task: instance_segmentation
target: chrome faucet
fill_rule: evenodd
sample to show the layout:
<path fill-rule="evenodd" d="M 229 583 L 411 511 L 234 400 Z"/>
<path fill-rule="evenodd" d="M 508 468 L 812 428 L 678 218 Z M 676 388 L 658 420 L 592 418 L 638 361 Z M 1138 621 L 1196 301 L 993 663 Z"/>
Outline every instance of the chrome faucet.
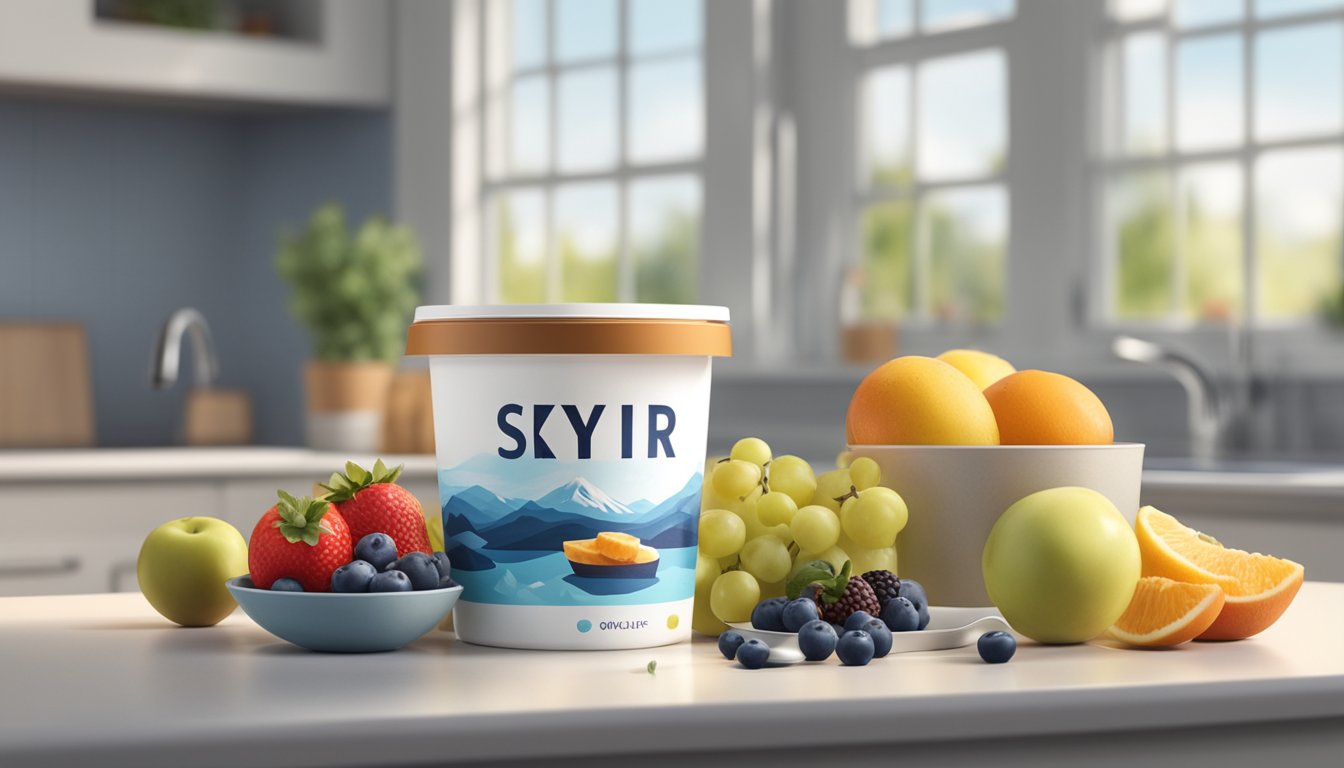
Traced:
<path fill-rule="evenodd" d="M 218 377 L 218 361 L 209 327 L 203 315 L 196 309 L 188 307 L 178 309 L 171 313 L 165 322 L 158 340 L 151 377 L 152 384 L 157 390 L 169 387 L 177 381 L 180 365 L 182 337 L 187 333 L 192 335 L 194 367 L 197 386 L 210 387 Z"/>
<path fill-rule="evenodd" d="M 1187 393 L 1190 452 L 1195 458 L 1212 458 L 1230 448 L 1248 448 L 1253 437 L 1251 419 L 1254 410 L 1261 401 L 1261 389 L 1252 372 L 1249 338 L 1232 338 L 1232 352 L 1236 366 L 1230 388 L 1220 388 L 1215 382 L 1207 367 L 1191 355 L 1150 341 L 1122 335 L 1112 341 L 1111 349 L 1114 355 L 1122 359 L 1149 364 L 1167 370 L 1178 380 Z"/>

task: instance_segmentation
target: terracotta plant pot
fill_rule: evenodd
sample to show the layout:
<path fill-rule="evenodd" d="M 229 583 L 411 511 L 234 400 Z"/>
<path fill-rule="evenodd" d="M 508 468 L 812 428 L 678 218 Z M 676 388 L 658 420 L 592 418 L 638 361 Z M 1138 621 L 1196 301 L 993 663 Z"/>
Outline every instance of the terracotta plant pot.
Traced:
<path fill-rule="evenodd" d="M 374 453 L 379 450 L 385 409 L 394 371 L 392 364 L 380 361 L 344 362 L 314 360 L 308 362 L 305 369 L 305 385 L 307 404 L 306 439 L 309 447 L 320 450 L 354 453 Z"/>

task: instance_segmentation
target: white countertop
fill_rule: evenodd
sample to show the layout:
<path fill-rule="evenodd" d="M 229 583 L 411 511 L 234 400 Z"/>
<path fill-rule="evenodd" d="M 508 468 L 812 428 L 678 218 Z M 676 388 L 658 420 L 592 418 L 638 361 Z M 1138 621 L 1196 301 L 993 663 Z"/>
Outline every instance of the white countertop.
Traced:
<path fill-rule="evenodd" d="M 469 646 L 437 631 L 397 653 L 356 656 L 312 654 L 275 640 L 238 612 L 213 629 L 181 629 L 158 617 L 138 594 L 0 599 L 0 765 L 97 763 L 119 765 L 358 765 L 439 761 L 466 765 L 484 760 L 563 760 L 637 753 L 734 752 L 737 766 L 765 759 L 765 751 L 895 745 L 911 750 L 934 741 L 949 750 L 977 739 L 1088 736 L 1085 745 L 1110 733 L 1224 726 L 1251 733 L 1260 724 L 1289 721 L 1322 723 L 1336 730 L 1344 717 L 1344 584 L 1308 583 L 1282 620 L 1258 638 L 1236 643 L 1200 643 L 1165 652 L 1130 651 L 1102 644 L 1044 647 L 1025 642 L 1006 666 L 980 663 L 974 648 L 887 657 L 864 668 L 843 668 L 834 662 L 748 672 L 722 659 L 711 641 L 625 652 L 524 652 Z M 1290 759 L 1293 745 L 1270 744 Z M 644 671 L 649 659 L 658 661 L 656 675 Z"/>
<path fill-rule="evenodd" d="M 165 480 L 235 478 L 240 477 L 255 478 L 309 475 L 327 476 L 350 459 L 369 467 L 375 458 L 381 458 L 390 466 L 405 464 L 404 475 L 409 478 L 432 477 L 435 472 L 435 456 L 427 454 L 396 454 L 360 456 L 316 451 L 303 448 L 247 446 L 243 447 L 188 447 L 31 450 L 27 451 L 0 451 L 0 482 L 28 482 L 118 480 Z"/>

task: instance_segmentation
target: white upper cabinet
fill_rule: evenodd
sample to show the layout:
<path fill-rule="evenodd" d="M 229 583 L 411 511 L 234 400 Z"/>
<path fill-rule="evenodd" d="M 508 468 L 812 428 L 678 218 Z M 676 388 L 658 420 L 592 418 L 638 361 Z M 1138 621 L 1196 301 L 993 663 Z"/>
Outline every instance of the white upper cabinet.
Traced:
<path fill-rule="evenodd" d="M 259 25 L 272 31 L 263 35 L 207 30 L 181 29 L 108 17 L 117 4 L 90 0 L 8 0 L 0 3 L 0 88 L 29 91 L 145 96 L 188 101 L 243 104 L 379 107 L 390 104 L 390 7 L 384 0 L 295 0 L 267 4 L 272 10 L 250 20 L 238 14 L 255 14 L 257 5 L 219 0 L 218 14 L 232 14 L 228 25 Z"/>

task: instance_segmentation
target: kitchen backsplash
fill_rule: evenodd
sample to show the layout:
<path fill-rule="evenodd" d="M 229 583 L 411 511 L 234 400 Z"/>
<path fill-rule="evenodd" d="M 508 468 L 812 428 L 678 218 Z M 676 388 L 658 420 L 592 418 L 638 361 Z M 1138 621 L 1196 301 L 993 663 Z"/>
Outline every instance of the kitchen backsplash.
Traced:
<path fill-rule="evenodd" d="M 245 116 L 177 108 L 93 105 L 0 98 L 0 291 L 0 319 L 72 319 L 85 323 L 89 336 L 99 445 L 162 445 L 174 442 L 190 370 L 172 391 L 153 391 L 149 385 L 150 362 L 160 324 L 173 308 L 190 305 L 201 309 L 211 324 L 220 357 L 222 386 L 245 388 L 253 395 L 258 442 L 295 444 L 302 438 L 301 364 L 308 352 L 307 341 L 285 313 L 286 292 L 272 270 L 276 236 L 282 227 L 304 221 L 314 207 L 327 199 L 342 201 L 353 219 L 390 210 L 391 128 L 387 113 L 327 110 Z"/>

